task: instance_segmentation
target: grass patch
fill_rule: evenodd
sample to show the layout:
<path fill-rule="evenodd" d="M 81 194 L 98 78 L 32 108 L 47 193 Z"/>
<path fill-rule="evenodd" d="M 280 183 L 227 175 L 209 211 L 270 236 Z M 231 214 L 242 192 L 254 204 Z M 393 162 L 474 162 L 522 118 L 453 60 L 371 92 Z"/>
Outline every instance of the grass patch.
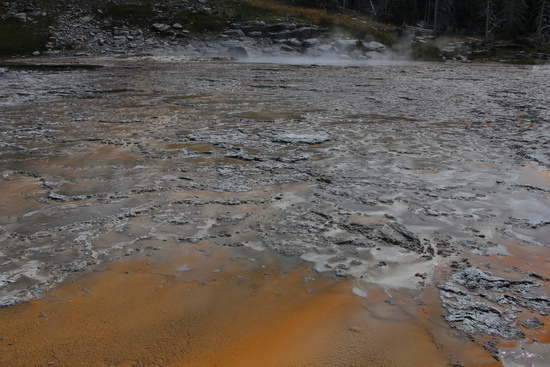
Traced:
<path fill-rule="evenodd" d="M 444 53 L 438 46 L 433 43 L 416 43 L 411 45 L 410 49 L 411 55 L 410 55 L 413 60 L 430 61 L 443 61 L 442 56 L 445 56 L 447 58 L 452 58 L 452 56 Z"/>
<path fill-rule="evenodd" d="M 104 7 L 103 17 L 110 18 L 113 26 L 125 26 L 129 25 L 141 27 L 150 25 L 156 16 L 152 3 L 144 2 L 137 4 L 119 4 L 111 2 L 108 2 Z"/>
<path fill-rule="evenodd" d="M 212 33 L 216 33 L 220 32 L 228 27 L 229 17 L 221 12 L 215 14 L 203 11 L 179 11 L 174 17 L 170 19 L 172 23 L 180 23 L 188 30 L 194 34 Z"/>
<path fill-rule="evenodd" d="M 41 19 L 36 22 L 20 22 L 12 18 L 9 18 L 4 20 L 0 20 L 0 45 L 0 56 L 17 55 L 22 55 L 31 53 L 38 50 L 43 50 L 45 44 L 49 41 L 50 35 L 46 28 L 53 22 L 50 18 Z"/>

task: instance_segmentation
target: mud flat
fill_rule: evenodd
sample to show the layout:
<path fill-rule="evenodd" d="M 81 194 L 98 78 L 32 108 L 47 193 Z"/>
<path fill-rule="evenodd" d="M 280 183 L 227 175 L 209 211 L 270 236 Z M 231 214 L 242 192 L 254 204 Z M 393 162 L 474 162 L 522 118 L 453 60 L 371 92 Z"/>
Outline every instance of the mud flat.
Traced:
<path fill-rule="evenodd" d="M 550 218 L 549 142 L 550 98 L 547 92 L 550 69 L 496 65 L 426 64 L 349 65 L 241 63 L 232 60 L 177 56 L 89 59 L 85 61 L 94 68 L 0 68 L 0 305 L 0 362 L 9 365 L 64 365 L 131 366 L 148 365 L 365 366 L 396 365 L 545 365 L 549 362 Z M 68 64 L 75 60 L 54 60 L 49 63 Z"/>

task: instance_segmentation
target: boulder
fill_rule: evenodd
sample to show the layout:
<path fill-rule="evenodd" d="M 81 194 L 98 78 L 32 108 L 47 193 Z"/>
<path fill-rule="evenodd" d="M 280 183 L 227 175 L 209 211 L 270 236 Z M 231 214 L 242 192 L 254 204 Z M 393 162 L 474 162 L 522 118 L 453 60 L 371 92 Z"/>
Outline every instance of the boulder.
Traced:
<path fill-rule="evenodd" d="M 301 48 L 302 46 L 302 42 L 299 40 L 294 38 L 292 39 L 286 40 L 285 44 L 286 43 L 289 46 L 296 48 Z"/>
<path fill-rule="evenodd" d="M 152 30 L 158 32 L 164 33 L 169 31 L 171 28 L 171 26 L 166 24 L 160 23 L 156 23 L 151 26 L 151 28 Z"/>
<path fill-rule="evenodd" d="M 293 52 L 297 51 L 292 47 L 287 45 L 282 45 L 280 49 L 282 50 L 280 51 L 287 52 Z"/>
<path fill-rule="evenodd" d="M 294 37 L 301 40 L 308 39 L 316 37 L 321 34 L 320 33 L 320 28 L 308 27 L 297 28 L 293 33 Z"/>
<path fill-rule="evenodd" d="M 248 57 L 248 53 L 244 47 L 242 46 L 229 46 L 226 51 L 227 55 L 238 58 L 246 58 Z"/>
<path fill-rule="evenodd" d="M 376 51 L 377 52 L 383 52 L 386 50 L 386 46 L 378 42 L 373 42 L 375 41 L 372 42 L 362 43 L 361 48 L 366 52 Z"/>
<path fill-rule="evenodd" d="M 117 36 L 123 36 L 125 37 L 129 35 L 130 33 L 128 29 L 126 28 L 113 28 L 112 33 L 112 35 L 116 37 Z"/>
<path fill-rule="evenodd" d="M 307 39 L 303 41 L 302 42 L 303 47 L 308 48 L 312 48 L 318 45 L 319 44 L 319 40 L 314 38 L 310 39 Z"/>
<path fill-rule="evenodd" d="M 247 36 L 253 38 L 261 38 L 263 35 L 263 33 L 259 31 L 256 31 L 252 32 L 246 33 Z"/>
<path fill-rule="evenodd" d="M 246 36 L 244 32 L 242 30 L 238 29 L 232 29 L 230 30 L 224 31 L 222 35 L 228 37 L 241 40 L 246 38 Z"/>
<path fill-rule="evenodd" d="M 127 40 L 128 39 L 124 36 L 114 36 L 113 39 L 114 43 L 119 44 L 125 43 Z"/>
<path fill-rule="evenodd" d="M 291 24 L 279 23 L 277 24 L 273 24 L 266 27 L 265 31 L 269 33 L 276 33 L 290 30 L 294 30 L 297 26 L 295 24 Z"/>
<path fill-rule="evenodd" d="M 18 21 L 25 22 L 27 21 L 27 14 L 25 13 L 17 13 L 12 16 Z"/>
<path fill-rule="evenodd" d="M 248 21 L 250 22 L 237 23 L 232 25 L 232 28 L 236 29 L 240 29 L 242 31 L 247 35 L 249 35 L 249 33 L 258 32 L 263 32 L 266 30 L 267 24 L 263 21 Z"/>
<path fill-rule="evenodd" d="M 333 51 L 333 46 L 329 44 L 323 44 L 318 47 L 318 49 L 319 51 L 325 53 L 331 53 L 329 52 Z"/>
<path fill-rule="evenodd" d="M 333 45 L 338 51 L 346 53 L 350 52 L 358 48 L 358 43 L 361 41 L 353 40 L 337 40 Z"/>
<path fill-rule="evenodd" d="M 287 31 L 275 32 L 271 32 L 267 33 L 267 37 L 271 38 L 272 39 L 286 39 L 293 38 L 293 32 L 291 31 L 285 30 Z"/>
<path fill-rule="evenodd" d="M 131 31 L 130 30 L 130 35 L 134 37 L 139 37 L 143 35 L 143 31 L 140 29 L 135 29 Z"/>

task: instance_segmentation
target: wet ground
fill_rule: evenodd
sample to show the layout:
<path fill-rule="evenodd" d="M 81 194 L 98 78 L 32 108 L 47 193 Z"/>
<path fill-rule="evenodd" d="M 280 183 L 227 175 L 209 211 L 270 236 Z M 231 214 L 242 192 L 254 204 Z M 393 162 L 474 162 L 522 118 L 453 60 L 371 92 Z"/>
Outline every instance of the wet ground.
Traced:
<path fill-rule="evenodd" d="M 65 66 L 75 60 L 51 60 L 57 67 L 6 67 L 0 68 L 0 193 L 0 304 L 8 307 L 0 308 L 0 359 L 11 365 L 256 365 L 276 366 L 337 365 L 485 365 L 547 363 L 549 357 L 550 197 L 549 148 L 550 68 L 460 64 L 288 65 L 173 56 L 86 60 L 87 67 Z"/>

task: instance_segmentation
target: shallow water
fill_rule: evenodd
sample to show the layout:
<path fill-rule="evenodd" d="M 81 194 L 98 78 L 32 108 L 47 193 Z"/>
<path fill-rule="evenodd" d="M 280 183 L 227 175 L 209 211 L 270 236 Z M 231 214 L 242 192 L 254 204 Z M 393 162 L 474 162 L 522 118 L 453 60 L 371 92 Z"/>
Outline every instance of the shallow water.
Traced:
<path fill-rule="evenodd" d="M 0 73 L 0 172 L 0 304 L 8 305 L 38 297 L 61 282 L 119 259 L 154 259 L 153 288 L 160 282 L 175 292 L 184 284 L 211 283 L 211 278 L 197 275 L 197 269 L 219 270 L 224 290 L 230 289 L 233 277 L 257 278 L 265 267 L 296 272 L 300 281 L 277 278 L 291 294 L 304 291 L 304 278 L 318 278 L 342 297 L 342 311 L 333 311 L 334 322 L 319 333 L 342 332 L 341 341 L 313 340 L 309 349 L 293 350 L 292 341 L 311 337 L 310 332 L 331 313 L 329 306 L 316 311 L 330 295 L 319 288 L 296 317 L 280 315 L 282 327 L 258 321 L 267 330 L 298 329 L 283 343 L 290 343 L 274 365 L 306 365 L 323 359 L 323 365 L 341 365 L 346 359 L 337 351 L 344 345 L 361 345 L 352 365 L 370 355 L 368 365 L 406 365 L 412 349 L 435 348 L 438 352 L 416 355 L 419 365 L 439 365 L 444 361 L 485 364 L 497 363 L 480 345 L 488 338 L 481 336 L 474 342 L 442 321 L 443 309 L 434 286 L 448 279 L 450 262 L 466 258 L 475 266 L 493 271 L 495 275 L 520 278 L 530 271 L 550 278 L 548 230 L 550 221 L 549 138 L 550 100 L 547 92 L 549 69 L 496 65 L 439 64 L 329 65 L 294 65 L 242 63 L 224 59 L 157 56 L 121 59 L 94 59 L 87 62 L 104 65 L 102 69 L 61 71 L 6 69 Z M 271 284 L 253 282 L 253 291 L 236 288 L 247 301 L 218 316 L 230 319 L 255 298 L 278 292 Z M 402 333 L 415 340 L 395 353 L 380 344 L 382 330 L 388 340 Z M 138 309 L 149 305 L 137 288 L 103 310 L 113 316 L 125 299 L 136 299 Z M 158 352 L 174 363 L 197 357 L 196 350 L 179 355 L 159 341 Z M 129 357 L 98 346 L 104 365 L 116 365 Z M 231 353 L 212 353 L 219 345 L 208 336 L 198 350 L 211 347 L 209 361 L 221 361 Z M 30 330 L 38 326 L 23 305 L 1 311 L 19 314 Z M 232 255 L 247 259 L 243 276 L 224 266 Z M 218 302 L 206 286 L 192 294 L 214 310 Z M 196 246 L 230 255 L 189 257 Z M 523 332 L 548 344 L 548 327 Z M 360 333 L 343 332 L 351 327 L 343 311 L 366 328 Z M 188 336 L 212 332 L 213 322 L 206 327 L 185 329 Z M 0 348 L 10 355 L 9 334 L 21 327 L 14 323 Z M 99 276 L 89 281 L 107 292 L 109 283 Z M 176 338 L 153 333 L 144 343 Z M 258 366 L 261 355 L 242 354 L 241 362 L 248 359 Z M 272 311 L 260 311 L 255 317 L 265 320 L 275 317 Z M 35 304 L 48 308 L 58 292 Z M 25 350 L 24 334 L 17 334 L 18 351 Z M 134 361 L 149 361 L 148 356 L 130 353 Z M 540 294 L 548 295 L 548 282 L 541 282 Z M 533 311 L 523 309 L 520 318 L 533 317 Z M 171 321 L 187 316 L 169 311 Z M 72 294 L 64 304 L 70 308 L 77 296 Z M 131 261 L 113 269 L 139 266 Z M 172 257 L 182 259 L 171 271 Z M 43 348 L 40 337 L 31 348 Z M 107 329 L 96 331 L 115 339 Z M 391 320 L 404 320 L 398 329 Z M 280 308 L 299 306 L 283 302 Z M 48 363 L 43 359 L 33 359 L 31 363 Z M 165 302 L 174 302 L 169 292 Z M 225 345 L 227 352 L 237 345 Z"/>

